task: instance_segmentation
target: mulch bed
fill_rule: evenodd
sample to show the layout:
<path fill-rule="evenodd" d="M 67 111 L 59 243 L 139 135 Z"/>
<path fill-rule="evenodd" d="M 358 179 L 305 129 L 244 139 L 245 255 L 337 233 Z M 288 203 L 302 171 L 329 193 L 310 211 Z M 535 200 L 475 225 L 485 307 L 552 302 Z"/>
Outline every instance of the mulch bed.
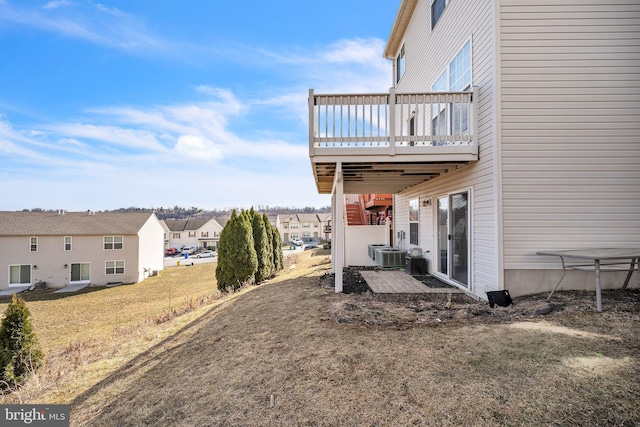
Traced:
<path fill-rule="evenodd" d="M 404 328 L 416 325 L 436 325 L 461 322 L 468 323 L 491 323 L 538 319 L 545 317 L 567 317 L 573 313 L 595 313 L 595 293 L 591 291 L 556 291 L 550 302 L 546 300 L 548 293 L 544 293 L 514 298 L 512 304 L 507 307 L 494 306 L 492 309 L 486 301 L 474 299 L 464 294 L 373 294 L 359 272 L 370 267 L 348 267 L 343 270 L 343 294 L 327 292 L 329 316 L 338 323 L 366 325 L 389 326 Z M 631 313 L 640 320 L 640 290 L 636 289 L 626 290 L 602 290 L 603 315 L 615 315 L 620 312 Z M 450 286 L 431 276 L 413 276 L 430 287 L 445 287 Z M 334 290 L 334 274 L 326 274 L 320 278 L 320 286 Z"/>

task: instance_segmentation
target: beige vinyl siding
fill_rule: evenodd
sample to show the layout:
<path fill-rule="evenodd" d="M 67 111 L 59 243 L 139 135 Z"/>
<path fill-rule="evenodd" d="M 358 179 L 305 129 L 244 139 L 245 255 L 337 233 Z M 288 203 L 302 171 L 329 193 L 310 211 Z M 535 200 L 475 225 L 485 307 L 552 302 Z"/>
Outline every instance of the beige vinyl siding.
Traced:
<path fill-rule="evenodd" d="M 486 298 L 485 291 L 499 289 L 500 283 L 498 254 L 496 189 L 494 173 L 496 168 L 495 147 L 495 99 L 495 23 L 493 2 L 486 0 L 469 1 L 450 1 L 434 30 L 430 30 L 429 1 L 420 1 L 405 35 L 406 71 L 397 88 L 398 93 L 416 91 L 430 91 L 432 85 L 467 40 L 471 39 L 472 67 L 472 82 L 478 89 L 479 111 L 475 112 L 477 116 L 477 132 L 479 144 L 479 160 L 454 172 L 411 188 L 397 195 L 394 206 L 396 230 L 404 229 L 408 237 L 408 201 L 417 196 L 430 196 L 432 205 L 426 207 L 420 206 L 419 246 L 427 252 L 431 272 L 434 268 L 432 256 L 437 251 L 434 230 L 437 205 L 436 197 L 447 193 L 470 190 L 470 212 L 472 216 L 470 239 L 471 249 L 471 270 L 472 292 L 479 297 Z"/>
<path fill-rule="evenodd" d="M 640 247 L 640 72 L 640 5 L 639 1 L 539 0 L 506 0 L 501 2 L 500 27 L 501 60 L 502 124 L 504 269 L 557 268 L 556 260 L 535 256 L 537 250 L 597 247 Z"/>

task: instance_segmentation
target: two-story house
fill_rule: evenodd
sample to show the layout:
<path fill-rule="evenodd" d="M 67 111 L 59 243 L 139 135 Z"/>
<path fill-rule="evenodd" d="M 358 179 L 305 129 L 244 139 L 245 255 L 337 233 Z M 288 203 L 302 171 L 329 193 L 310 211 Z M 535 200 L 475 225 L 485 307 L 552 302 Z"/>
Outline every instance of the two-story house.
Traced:
<path fill-rule="evenodd" d="M 344 194 L 394 193 L 394 244 L 407 249 L 418 247 L 424 251 L 432 274 L 476 297 L 485 298 L 488 291 L 508 289 L 514 296 L 549 290 L 561 274 L 557 260 L 536 255 L 536 251 L 599 247 L 640 248 L 640 10 L 635 2 L 613 0 L 608 2 L 513 0 L 402 0 L 383 54 L 391 63 L 392 86 L 389 93 L 355 94 L 309 94 L 310 157 L 318 192 L 333 195 L 333 268 L 336 275 L 336 291 L 341 291 L 345 250 L 352 250 L 354 243 L 344 241 Z M 570 271 L 563 282 L 562 289 L 593 289 L 593 273 Z M 603 274 L 603 287 L 623 282 L 625 273 Z"/>
<path fill-rule="evenodd" d="M 164 228 L 164 249 L 172 247 L 178 249 L 185 247 L 202 247 L 206 248 L 213 247 L 217 248 L 221 232 L 224 226 L 219 220 L 213 219 L 202 219 L 174 220 L 169 219 L 161 221 Z"/>
<path fill-rule="evenodd" d="M 27 287 L 39 282 L 46 282 L 47 287 L 60 288 L 73 284 L 105 285 L 112 282 L 135 283 L 163 269 L 163 254 L 162 247 L 163 229 L 155 214 L 138 213 L 71 212 L 59 211 L 55 212 L 0 212 L 0 270 L 0 289 L 11 287 Z"/>
<path fill-rule="evenodd" d="M 276 226 L 284 243 L 288 243 L 295 239 L 299 238 L 306 242 L 317 241 L 321 241 L 326 239 L 325 226 L 327 223 L 322 219 L 326 217 L 326 214 L 317 214 L 278 214 L 276 218 Z"/>

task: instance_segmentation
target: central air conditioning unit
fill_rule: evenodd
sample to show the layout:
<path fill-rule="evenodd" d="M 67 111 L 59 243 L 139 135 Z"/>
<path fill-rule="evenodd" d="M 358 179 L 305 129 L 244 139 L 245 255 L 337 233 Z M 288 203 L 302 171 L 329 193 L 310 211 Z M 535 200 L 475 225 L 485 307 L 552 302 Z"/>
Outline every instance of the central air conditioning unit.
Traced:
<path fill-rule="evenodd" d="M 390 247 L 384 244 L 371 244 L 369 245 L 368 246 L 368 256 L 373 260 L 375 260 L 375 253 L 376 249 L 381 248 L 390 248 Z"/>
<path fill-rule="evenodd" d="M 375 260 L 379 266 L 384 268 L 393 267 L 404 267 L 406 262 L 405 258 L 407 252 L 404 250 L 393 248 L 380 248 L 375 250 Z"/>

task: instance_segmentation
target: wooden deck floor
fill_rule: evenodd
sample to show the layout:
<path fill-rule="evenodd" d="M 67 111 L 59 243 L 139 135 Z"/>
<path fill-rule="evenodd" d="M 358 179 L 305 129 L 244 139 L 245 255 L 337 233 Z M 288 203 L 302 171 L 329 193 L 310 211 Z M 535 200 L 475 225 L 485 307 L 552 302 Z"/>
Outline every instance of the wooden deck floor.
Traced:
<path fill-rule="evenodd" d="M 362 270 L 360 273 L 371 289 L 373 293 L 462 293 L 460 290 L 452 286 L 448 286 L 440 288 L 434 288 L 430 287 L 403 271 L 397 270 Z"/>

